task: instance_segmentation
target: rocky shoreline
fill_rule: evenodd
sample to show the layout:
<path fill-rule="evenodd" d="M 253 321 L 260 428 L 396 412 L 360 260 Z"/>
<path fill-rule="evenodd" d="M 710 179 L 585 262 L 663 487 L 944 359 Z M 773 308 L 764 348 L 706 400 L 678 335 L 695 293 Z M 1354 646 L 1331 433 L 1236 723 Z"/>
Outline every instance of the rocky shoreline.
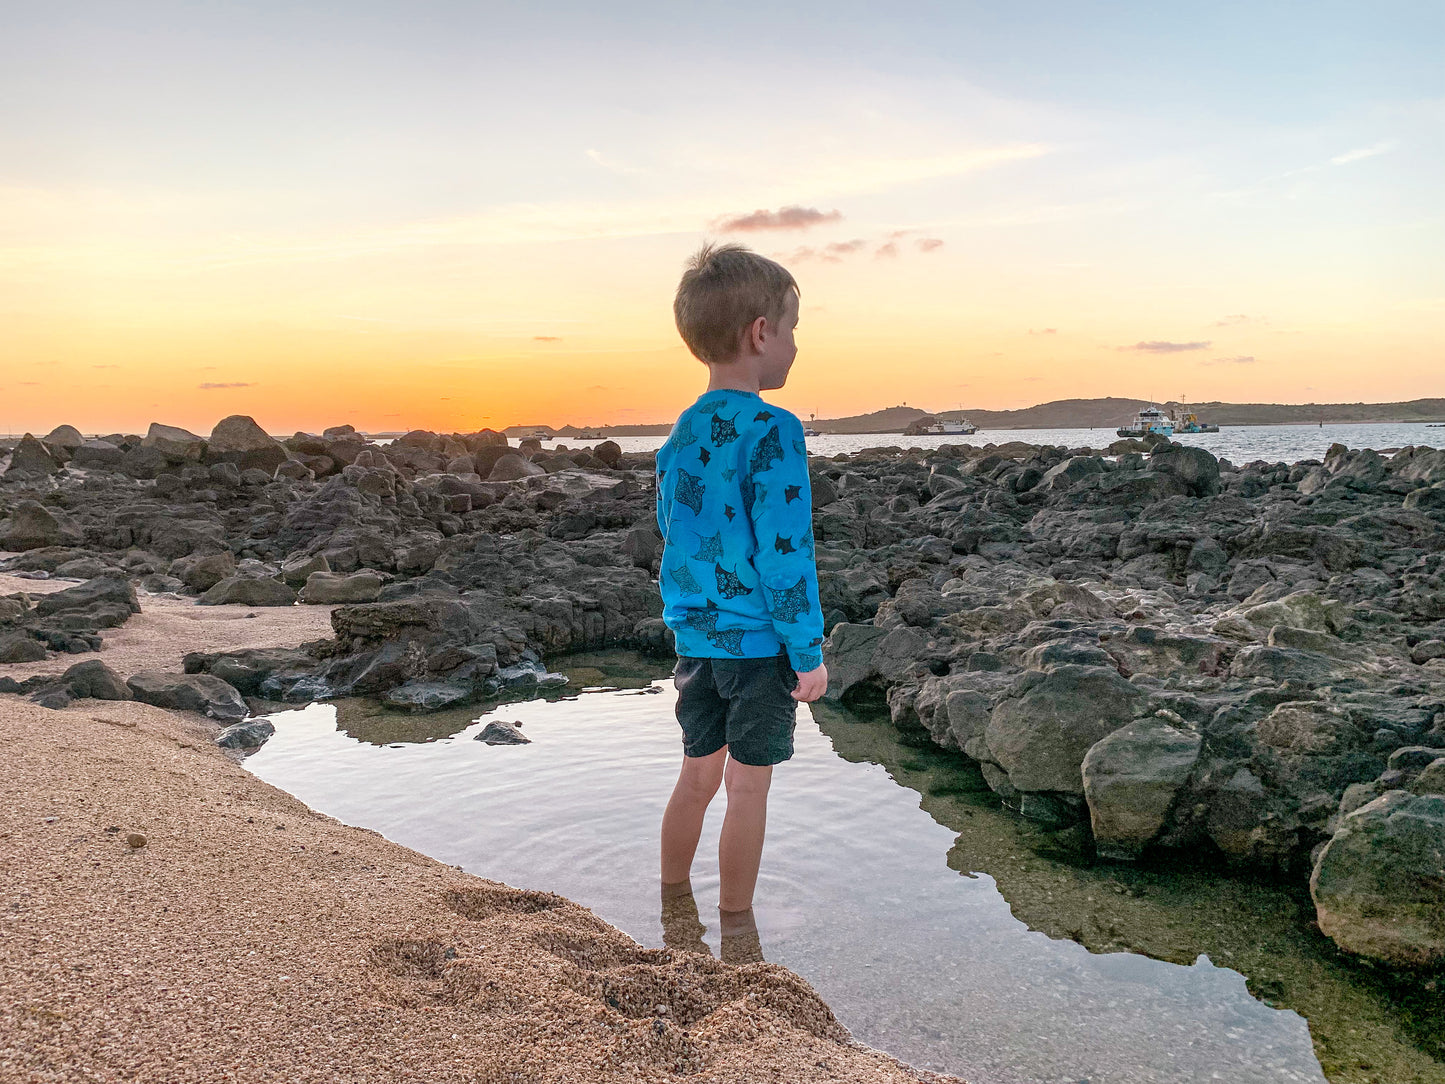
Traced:
<path fill-rule="evenodd" d="M 1323 462 L 1230 464 L 1200 450 L 1154 440 L 1086 450 L 1027 445 L 872 451 L 812 460 L 816 539 L 833 699 L 883 698 L 894 722 L 975 760 L 1001 801 L 1120 862 L 1199 851 L 1310 880 L 1320 927 L 1344 949 L 1413 973 L 1445 966 L 1445 450 L 1332 450 Z M 296 648 L 192 653 L 181 674 L 33 676 L 9 689 L 58 706 L 97 689 L 237 720 L 267 704 L 366 694 L 406 711 L 438 710 L 549 683 L 549 654 L 617 645 L 668 652 L 654 580 L 661 545 L 653 521 L 652 455 L 623 453 L 608 441 L 586 449 L 509 448 L 503 435 L 412 433 L 381 447 L 345 428 L 274 441 L 248 418 L 231 417 L 206 438 L 157 424 L 148 434 L 87 441 L 67 426 L 14 447 L 0 487 L 0 548 L 23 552 L 4 563 L 10 572 L 87 578 L 46 600 L 0 599 L 0 660 L 89 651 L 153 592 L 198 596 L 201 603 L 332 604 L 332 637 Z"/>

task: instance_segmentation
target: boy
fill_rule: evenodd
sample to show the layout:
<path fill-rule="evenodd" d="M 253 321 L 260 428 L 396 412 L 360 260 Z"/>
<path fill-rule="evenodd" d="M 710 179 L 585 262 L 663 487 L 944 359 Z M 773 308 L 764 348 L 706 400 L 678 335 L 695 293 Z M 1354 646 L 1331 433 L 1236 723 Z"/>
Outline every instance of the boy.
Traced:
<path fill-rule="evenodd" d="M 822 658 L 823 625 L 817 586 L 808 465 L 802 425 L 794 415 L 760 399 L 759 392 L 783 387 L 794 358 L 800 291 L 791 274 L 778 264 L 737 245 L 706 245 L 691 259 L 677 290 L 673 313 L 688 349 L 710 369 L 707 391 L 683 412 L 657 456 L 657 518 L 664 540 L 660 579 L 665 621 L 676 637 L 677 717 L 683 730 L 684 764 L 662 821 L 661 876 L 663 900 L 690 895 L 690 871 L 707 806 L 723 781 L 729 797 L 719 845 L 720 909 L 724 936 L 749 922 L 765 831 L 767 797 L 773 765 L 792 757 L 796 702 L 814 702 L 828 686 Z"/>

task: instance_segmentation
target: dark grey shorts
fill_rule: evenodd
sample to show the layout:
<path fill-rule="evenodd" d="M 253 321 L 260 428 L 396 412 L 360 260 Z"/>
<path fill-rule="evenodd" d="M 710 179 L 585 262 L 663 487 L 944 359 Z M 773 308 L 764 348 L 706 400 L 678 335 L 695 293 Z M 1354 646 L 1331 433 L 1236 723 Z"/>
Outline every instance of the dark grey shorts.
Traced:
<path fill-rule="evenodd" d="M 728 659 L 679 657 L 673 676 L 677 690 L 676 715 L 683 731 L 685 754 L 690 757 L 708 756 L 726 745 L 732 758 L 755 767 L 777 764 L 792 757 L 797 703 L 790 694 L 799 681 L 784 653 L 774 657 Z"/>

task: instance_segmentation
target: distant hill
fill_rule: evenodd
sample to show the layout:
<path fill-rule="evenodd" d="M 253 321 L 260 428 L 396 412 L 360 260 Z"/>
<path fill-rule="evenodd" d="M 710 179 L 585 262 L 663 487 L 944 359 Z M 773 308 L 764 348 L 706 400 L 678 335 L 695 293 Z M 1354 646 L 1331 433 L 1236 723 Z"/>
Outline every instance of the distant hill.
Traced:
<path fill-rule="evenodd" d="M 927 415 L 942 420 L 968 419 L 982 430 L 1073 428 L 1116 428 L 1130 422 L 1141 408 L 1158 404 L 1174 415 L 1181 411 L 1180 403 L 1111 397 L 1106 398 L 1057 400 L 1022 409 L 998 411 L 972 408 L 935 412 L 902 405 L 854 416 L 805 422 L 822 434 L 900 433 L 912 422 Z M 1219 402 L 1190 403 L 1186 408 L 1196 413 L 1200 420 L 1224 426 L 1337 423 L 1445 421 L 1445 397 L 1393 403 L 1313 404 L 1239 404 Z M 672 423 L 584 427 L 569 426 L 514 425 L 502 430 L 511 437 L 543 429 L 561 438 L 575 438 L 580 433 L 601 433 L 604 437 L 667 435 Z"/>

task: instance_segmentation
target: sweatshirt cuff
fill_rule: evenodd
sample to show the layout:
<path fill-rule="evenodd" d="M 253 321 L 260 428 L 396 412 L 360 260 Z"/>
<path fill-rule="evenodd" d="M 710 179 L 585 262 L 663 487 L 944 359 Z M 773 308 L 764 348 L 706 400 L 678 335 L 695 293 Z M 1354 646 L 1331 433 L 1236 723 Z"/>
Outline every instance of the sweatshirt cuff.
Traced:
<path fill-rule="evenodd" d="M 795 651 L 789 647 L 787 654 L 791 666 L 797 673 L 807 673 L 823 665 L 823 659 L 820 651 L 814 650 Z"/>

